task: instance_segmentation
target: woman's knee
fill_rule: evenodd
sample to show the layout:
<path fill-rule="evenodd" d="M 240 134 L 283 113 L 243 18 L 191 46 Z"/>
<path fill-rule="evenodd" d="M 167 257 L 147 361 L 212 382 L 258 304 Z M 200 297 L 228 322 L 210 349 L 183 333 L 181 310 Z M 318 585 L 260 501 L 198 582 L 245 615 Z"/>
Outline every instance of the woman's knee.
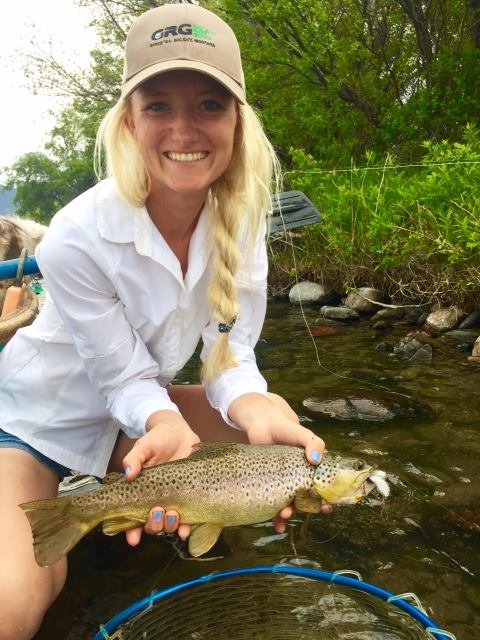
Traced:
<path fill-rule="evenodd" d="M 49 567 L 40 578 L 24 577 L 10 573 L 8 577 L 3 571 L 0 580 L 0 640 L 29 640 L 34 637 L 41 624 L 47 610 L 60 591 L 64 581 L 65 575 L 57 575 L 64 572 L 55 571 Z"/>

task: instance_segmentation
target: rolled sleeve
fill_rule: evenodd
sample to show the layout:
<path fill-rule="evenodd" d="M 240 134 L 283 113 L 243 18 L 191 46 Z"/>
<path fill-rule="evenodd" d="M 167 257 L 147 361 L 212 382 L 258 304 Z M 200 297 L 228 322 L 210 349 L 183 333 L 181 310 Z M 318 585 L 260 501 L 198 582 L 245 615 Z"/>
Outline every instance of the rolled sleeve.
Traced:
<path fill-rule="evenodd" d="M 137 438 L 145 433 L 145 423 L 148 416 L 156 410 L 167 409 L 179 410 L 170 400 L 168 394 L 156 379 L 159 374 L 159 367 L 136 331 L 128 321 L 122 301 L 118 298 L 108 273 L 114 266 L 103 264 L 102 255 L 82 229 L 72 221 L 64 217 L 51 227 L 36 252 L 37 260 L 47 286 L 48 294 L 52 298 L 82 361 L 93 389 L 105 398 L 106 408 L 130 437 Z"/>

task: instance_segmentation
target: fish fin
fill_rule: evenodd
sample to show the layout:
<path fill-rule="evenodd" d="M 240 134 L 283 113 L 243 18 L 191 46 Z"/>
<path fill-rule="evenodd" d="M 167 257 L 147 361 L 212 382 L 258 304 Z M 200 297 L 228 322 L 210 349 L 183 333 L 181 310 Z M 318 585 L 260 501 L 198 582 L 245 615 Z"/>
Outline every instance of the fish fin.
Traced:
<path fill-rule="evenodd" d="M 318 498 L 313 497 L 308 491 L 303 490 L 298 492 L 295 496 L 294 501 L 294 505 L 297 510 L 302 512 L 309 513 L 319 513 L 322 505 L 322 500 Z"/>
<path fill-rule="evenodd" d="M 147 518 L 136 517 L 132 515 L 115 516 L 105 519 L 102 524 L 102 530 L 105 535 L 112 536 L 122 532 L 145 524 Z"/>
<path fill-rule="evenodd" d="M 102 480 L 102 484 L 109 485 L 107 484 L 112 484 L 120 480 L 125 478 L 125 475 L 121 473 L 117 472 L 111 472 L 107 474 L 106 474 Z"/>
<path fill-rule="evenodd" d="M 197 557 L 206 553 L 211 549 L 218 539 L 223 529 L 223 525 L 215 523 L 205 523 L 194 527 L 189 538 L 189 552 L 193 557 Z"/>
<path fill-rule="evenodd" d="M 245 445 L 237 443 L 207 442 L 201 442 L 192 446 L 192 452 L 189 457 L 192 458 L 214 457 L 227 451 L 234 453 L 234 452 L 239 453 L 244 448 L 252 445 Z"/>
<path fill-rule="evenodd" d="M 118 482 L 119 480 L 123 480 L 126 476 L 122 473 L 118 473 L 118 471 L 112 471 L 111 473 L 107 473 L 107 475 L 102 478 L 102 484 L 113 484 L 114 482 Z"/>
<path fill-rule="evenodd" d="M 97 525 L 97 521 L 88 522 L 81 520 L 71 507 L 71 499 L 68 495 L 60 498 L 32 501 L 18 505 L 25 511 L 32 530 L 35 559 L 40 566 L 51 566 L 66 554 L 91 530 Z"/>

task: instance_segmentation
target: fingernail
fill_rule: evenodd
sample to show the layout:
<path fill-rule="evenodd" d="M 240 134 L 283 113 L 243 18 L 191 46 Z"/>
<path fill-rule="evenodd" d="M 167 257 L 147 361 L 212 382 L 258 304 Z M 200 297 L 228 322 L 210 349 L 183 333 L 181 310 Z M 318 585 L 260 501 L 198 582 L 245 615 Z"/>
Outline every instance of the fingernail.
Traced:
<path fill-rule="evenodd" d="M 321 454 L 320 452 L 315 450 L 315 451 L 312 452 L 311 457 L 313 461 L 317 463 L 320 462 L 321 458 Z"/>
<path fill-rule="evenodd" d="M 163 512 L 161 511 L 154 511 L 153 514 L 153 519 L 157 521 L 161 521 L 163 517 Z"/>
<path fill-rule="evenodd" d="M 176 517 L 174 516 L 168 516 L 167 519 L 168 524 L 174 524 L 176 521 Z"/>
<path fill-rule="evenodd" d="M 127 477 L 131 474 L 131 467 L 127 467 L 124 472 Z"/>

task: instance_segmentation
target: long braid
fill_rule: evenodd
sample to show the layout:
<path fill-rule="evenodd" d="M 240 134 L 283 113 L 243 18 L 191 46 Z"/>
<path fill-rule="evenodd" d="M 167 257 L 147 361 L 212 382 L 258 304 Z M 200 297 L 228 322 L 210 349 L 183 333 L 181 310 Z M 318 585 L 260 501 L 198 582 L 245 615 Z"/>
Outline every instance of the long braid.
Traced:
<path fill-rule="evenodd" d="M 251 107 L 244 105 L 238 108 L 241 134 L 237 147 L 227 172 L 211 189 L 212 232 L 215 246 L 214 277 L 207 294 L 213 316 L 220 326 L 228 327 L 236 318 L 238 313 L 237 290 L 235 278 L 242 256 L 238 244 L 239 229 L 247 222 L 247 245 L 251 253 L 270 206 L 270 183 L 273 170 L 276 178 L 279 173 L 275 154 L 263 131 L 259 120 Z M 225 370 L 237 366 L 237 361 L 229 346 L 229 331 L 224 332 L 220 330 L 219 334 L 202 369 L 202 379 L 207 382 Z"/>
<path fill-rule="evenodd" d="M 214 278 L 207 294 L 212 314 L 220 326 L 228 327 L 238 314 L 237 290 L 235 278 L 244 249 L 242 240 L 242 253 L 238 246 L 239 228 L 246 229 L 246 253 L 251 255 L 265 221 L 267 212 L 271 207 L 270 194 L 272 175 L 274 179 L 273 187 L 276 192 L 280 191 L 281 173 L 279 162 L 256 114 L 249 104 L 238 106 L 239 121 L 238 136 L 231 162 L 226 172 L 211 188 L 209 198 L 212 231 L 215 245 Z M 96 156 L 96 167 L 99 178 L 102 171 L 101 153 L 105 150 L 107 175 L 113 175 L 124 198 L 135 207 L 143 207 L 150 188 L 150 180 L 133 138 L 124 121 L 129 108 L 129 101 L 120 100 L 104 119 L 97 135 Z M 202 379 L 207 382 L 226 369 L 237 366 L 237 361 L 229 346 L 229 332 L 220 333 L 202 369 Z"/>
<path fill-rule="evenodd" d="M 215 246 L 214 271 L 214 278 L 208 289 L 207 295 L 215 320 L 221 325 L 229 325 L 238 315 L 237 288 L 235 277 L 241 257 L 236 241 L 238 234 L 240 218 L 233 194 L 229 191 L 225 184 L 218 185 L 216 197 L 212 197 L 212 232 Z M 202 378 L 208 381 L 219 372 L 237 366 L 237 361 L 229 347 L 228 332 L 219 333 L 202 371 Z M 223 206 L 218 205 L 221 201 Z"/>

